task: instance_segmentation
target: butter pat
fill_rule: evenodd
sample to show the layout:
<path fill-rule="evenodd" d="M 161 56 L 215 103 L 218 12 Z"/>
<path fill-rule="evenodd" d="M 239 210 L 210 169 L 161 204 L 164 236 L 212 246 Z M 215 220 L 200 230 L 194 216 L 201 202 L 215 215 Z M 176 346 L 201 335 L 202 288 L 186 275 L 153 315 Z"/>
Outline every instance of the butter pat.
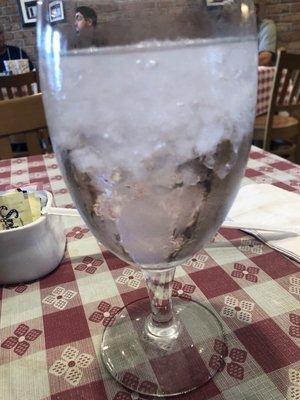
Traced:
<path fill-rule="evenodd" d="M 41 202 L 40 198 L 36 193 L 32 192 L 23 191 L 20 189 L 15 189 L 0 194 L 0 230 L 11 229 L 26 225 L 38 219 L 41 215 Z"/>

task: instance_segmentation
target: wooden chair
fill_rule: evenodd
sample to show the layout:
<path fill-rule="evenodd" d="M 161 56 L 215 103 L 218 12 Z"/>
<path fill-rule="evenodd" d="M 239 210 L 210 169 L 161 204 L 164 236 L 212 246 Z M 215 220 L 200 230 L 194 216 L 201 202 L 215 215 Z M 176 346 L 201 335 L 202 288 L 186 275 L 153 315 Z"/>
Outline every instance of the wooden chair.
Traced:
<path fill-rule="evenodd" d="M 42 93 L 14 99 L 0 101 L 0 159 L 13 158 L 11 157 L 34 155 L 52 151 L 47 131 L 47 126 L 42 99 Z M 10 139 L 11 136 L 17 136 L 19 135 L 24 135 L 27 150 L 23 152 L 13 152 Z"/>
<path fill-rule="evenodd" d="M 38 75 L 36 71 L 32 71 L 27 73 L 16 75 L 4 76 L 0 77 L 0 100 L 11 99 L 18 97 L 21 97 L 34 94 L 34 85 L 36 85 L 36 92 L 40 92 L 39 84 Z"/>
<path fill-rule="evenodd" d="M 286 158 L 296 162 L 297 154 L 300 144 L 299 138 L 300 134 L 300 120 L 291 115 L 295 112 L 300 109 L 300 55 L 294 54 L 289 54 L 284 51 L 280 51 L 278 56 L 275 75 L 271 94 L 271 98 L 267 114 L 257 117 L 255 122 L 254 137 L 254 141 L 262 141 L 262 145 L 263 149 L 269 151 Z M 280 83 L 283 79 L 282 89 L 280 90 Z M 288 113 L 281 113 L 284 111 Z"/>

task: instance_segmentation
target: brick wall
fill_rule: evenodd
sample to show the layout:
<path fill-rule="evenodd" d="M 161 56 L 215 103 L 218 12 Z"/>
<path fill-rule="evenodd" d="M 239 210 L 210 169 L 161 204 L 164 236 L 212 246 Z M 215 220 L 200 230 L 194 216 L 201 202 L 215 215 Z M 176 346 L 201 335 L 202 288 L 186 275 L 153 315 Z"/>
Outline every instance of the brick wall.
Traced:
<path fill-rule="evenodd" d="M 37 58 L 36 43 L 36 38 L 35 27 L 29 27 L 23 28 L 19 11 L 16 0 L 0 0 L 0 24 L 4 26 L 6 39 L 8 44 L 20 47 L 25 50 L 30 57 L 35 64 Z"/>
<path fill-rule="evenodd" d="M 278 45 L 285 47 L 290 51 L 300 53 L 300 0 L 261 0 L 263 15 L 274 20 L 277 26 L 278 34 Z M 22 27 L 21 19 L 17 5 L 17 0 L 0 0 L 0 24 L 4 25 L 8 44 L 19 46 L 26 51 L 35 64 L 37 60 L 37 52 L 35 42 L 36 40 L 35 27 Z M 73 23 L 73 14 L 70 0 L 65 0 L 65 5 L 68 23 Z M 104 22 L 109 20 L 109 12 L 115 12 L 108 6 L 108 15 L 100 16 L 99 20 Z M 159 7 L 161 1 L 157 0 L 153 0 L 154 7 Z M 76 3 L 87 4 L 90 1 L 85 2 L 81 0 Z M 108 1 L 103 0 L 104 3 Z M 115 11 L 117 13 L 117 8 Z"/>
<path fill-rule="evenodd" d="M 278 34 L 278 45 L 284 47 L 292 52 L 300 53 L 300 0 L 262 0 L 262 5 L 263 11 L 266 17 L 272 19 L 276 23 Z"/>

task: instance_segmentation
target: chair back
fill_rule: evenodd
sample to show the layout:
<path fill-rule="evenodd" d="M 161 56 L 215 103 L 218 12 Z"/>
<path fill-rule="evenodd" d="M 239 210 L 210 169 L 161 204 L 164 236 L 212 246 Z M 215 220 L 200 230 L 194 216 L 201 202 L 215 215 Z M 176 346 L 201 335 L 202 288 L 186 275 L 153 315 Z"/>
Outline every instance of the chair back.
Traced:
<path fill-rule="evenodd" d="M 38 76 L 37 71 L 32 71 L 27 73 L 15 75 L 5 76 L 0 77 L 0 100 L 11 99 L 18 97 L 28 96 L 40 91 Z"/>
<path fill-rule="evenodd" d="M 47 124 L 42 99 L 42 93 L 19 98 L 0 101 L 0 159 L 9 158 L 16 156 L 41 154 L 49 148 L 45 149 L 41 142 L 45 139 L 45 131 L 47 128 Z M 22 134 L 24 136 L 26 145 L 28 150 L 23 154 L 14 154 L 11 145 L 11 136 L 15 137 Z M 43 130 L 43 136 L 40 135 Z"/>
<path fill-rule="evenodd" d="M 271 92 L 271 99 L 269 106 L 263 140 L 263 148 L 269 151 L 272 137 L 272 126 L 274 114 L 282 111 L 286 111 L 292 113 L 300 109 L 300 54 L 291 54 L 283 50 L 279 51 L 276 66 L 276 70 L 273 85 Z"/>

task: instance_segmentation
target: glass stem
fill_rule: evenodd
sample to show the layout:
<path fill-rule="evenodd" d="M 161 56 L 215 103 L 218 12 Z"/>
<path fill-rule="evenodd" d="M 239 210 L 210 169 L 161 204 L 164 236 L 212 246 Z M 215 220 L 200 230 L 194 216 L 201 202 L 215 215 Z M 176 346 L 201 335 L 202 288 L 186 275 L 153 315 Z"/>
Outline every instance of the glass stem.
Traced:
<path fill-rule="evenodd" d="M 147 330 L 153 335 L 161 337 L 172 336 L 178 331 L 178 323 L 175 321 L 172 308 L 172 288 L 175 271 L 175 267 L 163 270 L 144 270 L 146 278 L 147 287 L 151 306 L 151 315 L 148 320 L 147 325 L 148 323 Z"/>

